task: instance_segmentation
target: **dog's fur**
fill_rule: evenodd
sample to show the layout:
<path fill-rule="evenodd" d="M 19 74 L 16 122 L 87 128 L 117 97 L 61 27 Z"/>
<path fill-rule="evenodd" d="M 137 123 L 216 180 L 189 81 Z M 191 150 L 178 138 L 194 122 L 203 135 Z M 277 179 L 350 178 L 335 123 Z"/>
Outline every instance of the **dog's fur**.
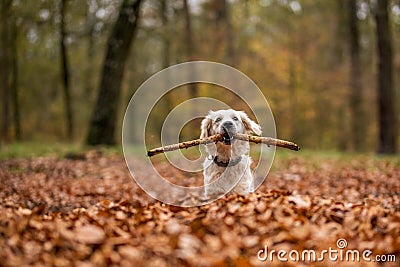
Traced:
<path fill-rule="evenodd" d="M 203 170 L 205 189 L 205 195 L 208 197 L 216 195 L 222 195 L 229 191 L 234 193 L 247 194 L 254 191 L 253 176 L 250 167 L 252 161 L 250 157 L 246 155 L 250 148 L 249 143 L 245 141 L 233 140 L 229 139 L 233 134 L 238 133 L 246 134 L 253 133 L 257 135 L 261 135 L 261 127 L 249 118 L 245 112 L 228 109 L 230 110 L 209 111 L 208 115 L 203 120 L 201 124 L 201 134 L 200 138 L 203 138 L 220 133 L 227 137 L 224 142 L 219 142 L 206 145 L 206 150 L 209 155 L 203 163 L 204 171 Z M 217 157 L 217 161 L 225 163 L 232 162 L 241 157 L 241 159 L 237 165 L 224 167 L 219 165 L 214 161 L 214 157 Z"/>

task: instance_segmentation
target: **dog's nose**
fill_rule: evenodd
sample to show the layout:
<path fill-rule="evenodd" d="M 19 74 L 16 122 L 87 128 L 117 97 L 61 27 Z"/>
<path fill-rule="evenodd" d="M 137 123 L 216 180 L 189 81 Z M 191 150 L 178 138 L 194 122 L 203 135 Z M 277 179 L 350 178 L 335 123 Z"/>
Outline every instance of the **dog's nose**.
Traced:
<path fill-rule="evenodd" d="M 227 121 L 223 123 L 222 126 L 227 129 L 232 128 L 234 126 L 233 122 L 229 121 Z"/>

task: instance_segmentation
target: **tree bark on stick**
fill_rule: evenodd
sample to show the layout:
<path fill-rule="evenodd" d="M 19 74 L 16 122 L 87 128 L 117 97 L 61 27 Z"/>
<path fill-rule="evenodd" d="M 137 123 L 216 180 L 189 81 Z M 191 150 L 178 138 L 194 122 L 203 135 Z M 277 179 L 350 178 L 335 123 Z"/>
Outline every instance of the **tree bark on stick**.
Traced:
<path fill-rule="evenodd" d="M 190 147 L 197 146 L 203 144 L 215 143 L 223 140 L 224 136 L 223 134 L 216 134 L 205 138 L 188 141 L 176 144 L 170 145 L 149 150 L 147 154 L 150 157 L 162 153 Z M 292 150 L 299 151 L 300 147 L 295 143 L 283 140 L 267 137 L 252 136 L 245 134 L 240 134 L 238 133 L 234 135 L 234 139 L 244 141 L 246 141 L 258 144 L 262 143 L 263 144 L 276 146 Z"/>
<path fill-rule="evenodd" d="M 392 41 L 389 18 L 389 0 L 380 0 L 376 2 L 375 18 L 376 24 L 377 47 L 378 57 L 378 83 L 377 87 L 378 103 L 378 112 L 379 128 L 378 153 L 387 154 L 392 154 L 396 153 L 397 147 L 397 124 L 395 100 L 395 93 L 393 83 L 393 56 Z"/>
<path fill-rule="evenodd" d="M 289 149 L 291 150 L 298 151 L 300 150 L 300 147 L 296 144 L 292 142 L 284 140 L 268 137 L 250 136 L 252 135 L 240 134 L 239 133 L 234 136 L 235 139 L 244 141 L 248 141 L 253 143 L 260 144 L 260 143 L 265 144 L 269 146 L 276 146 Z"/>
<path fill-rule="evenodd" d="M 198 139 L 184 142 L 176 144 L 166 146 L 153 149 L 149 150 L 147 154 L 150 157 L 155 155 L 158 154 L 170 151 L 197 146 L 202 144 L 206 144 L 218 142 L 220 140 L 222 140 L 223 136 L 222 134 L 218 134 L 206 138 Z"/>
<path fill-rule="evenodd" d="M 87 140 L 87 144 L 92 145 L 111 145 L 115 144 L 115 133 L 117 122 L 117 113 L 121 92 L 121 85 L 126 61 L 128 57 L 132 41 L 135 34 L 139 18 L 140 10 L 140 6 L 143 0 L 124 0 L 121 6 L 118 18 L 108 39 L 106 56 L 105 57 L 100 84 L 100 88 L 95 106 L 91 118 Z"/>
<path fill-rule="evenodd" d="M 64 100 L 67 136 L 68 140 L 72 140 L 73 136 L 74 127 L 73 118 L 71 98 L 70 79 L 70 75 L 68 59 L 66 43 L 66 38 L 67 36 L 65 24 L 65 16 L 66 10 L 67 0 L 61 0 L 60 11 L 60 49 L 61 63 L 62 81 Z"/>

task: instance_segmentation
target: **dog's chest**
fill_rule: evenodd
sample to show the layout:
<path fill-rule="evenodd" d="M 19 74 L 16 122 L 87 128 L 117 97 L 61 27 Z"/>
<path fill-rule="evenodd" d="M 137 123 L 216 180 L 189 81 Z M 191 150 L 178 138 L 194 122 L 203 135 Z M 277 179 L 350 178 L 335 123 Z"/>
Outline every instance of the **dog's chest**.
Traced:
<path fill-rule="evenodd" d="M 243 157 L 242 159 L 237 165 L 233 166 L 229 166 L 225 167 L 219 166 L 216 164 L 211 160 L 207 159 L 204 163 L 205 168 L 204 171 L 204 176 L 205 180 L 208 180 L 205 182 L 211 182 L 218 179 L 222 174 L 226 177 L 231 177 L 233 181 L 235 178 L 243 176 L 244 172 L 245 172 L 246 168 L 249 168 L 249 162 L 248 157 Z"/>

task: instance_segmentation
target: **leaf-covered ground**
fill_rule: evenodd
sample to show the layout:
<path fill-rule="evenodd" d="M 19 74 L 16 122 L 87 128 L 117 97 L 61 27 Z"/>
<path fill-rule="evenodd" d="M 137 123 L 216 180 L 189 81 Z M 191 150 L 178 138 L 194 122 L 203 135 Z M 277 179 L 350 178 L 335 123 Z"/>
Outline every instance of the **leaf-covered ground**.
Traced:
<path fill-rule="evenodd" d="M 267 179 L 257 192 L 248 196 L 230 195 L 208 205 L 192 208 L 183 208 L 165 205 L 150 198 L 131 180 L 123 159 L 120 155 L 105 155 L 95 150 L 85 154 L 67 158 L 45 157 L 4 160 L 0 162 L 0 266 L 156 266 L 268 266 L 272 265 L 307 266 L 382 266 L 374 260 L 376 255 L 396 255 L 396 262 L 385 262 L 383 266 L 399 266 L 400 262 L 400 160 L 365 156 L 324 158 L 298 156 L 287 158 L 277 158 Z M 267 245 L 269 250 L 299 251 L 314 250 L 319 253 L 330 248 L 338 250 L 337 241 L 340 237 L 348 242 L 342 253 L 349 249 L 372 250 L 371 261 L 349 262 L 344 260 L 330 261 L 327 254 L 324 261 L 280 262 L 276 257 L 262 261 L 257 258 L 257 253 Z M 197 185 L 199 177 L 190 177 L 189 181 Z M 176 179 L 185 179 L 177 172 Z"/>

